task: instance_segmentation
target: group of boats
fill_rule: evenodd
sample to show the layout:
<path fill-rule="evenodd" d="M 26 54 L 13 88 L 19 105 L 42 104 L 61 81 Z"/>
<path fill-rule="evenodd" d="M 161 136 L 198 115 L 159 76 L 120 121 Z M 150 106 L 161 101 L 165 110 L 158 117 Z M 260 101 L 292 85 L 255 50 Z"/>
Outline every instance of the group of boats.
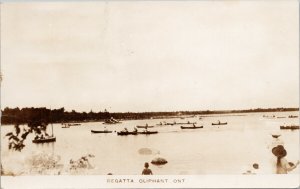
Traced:
<path fill-rule="evenodd" d="M 121 122 L 118 120 L 117 120 L 112 117 L 109 119 L 105 120 L 103 124 L 116 124 L 123 123 Z"/>
<path fill-rule="evenodd" d="M 128 131 L 126 127 L 124 130 L 117 132 L 117 135 L 121 135 L 122 136 L 127 135 L 131 135 L 146 134 L 144 135 L 156 134 L 159 132 L 157 131 L 152 131 L 146 130 L 149 128 L 153 128 L 156 126 L 145 124 L 147 125 L 137 125 L 134 130 L 135 131 Z M 196 126 L 196 122 L 190 123 L 192 122 L 184 123 L 185 124 L 189 124 L 192 126 L 180 126 L 181 129 L 198 129 L 205 128 L 202 126 Z M 91 133 L 113 133 L 113 131 L 110 131 L 106 129 L 104 130 L 91 130 Z M 212 125 L 227 125 L 227 122 L 222 122 L 218 121 L 217 123 L 212 123 Z M 145 129 L 144 131 L 138 131 L 137 128 L 141 129 Z M 156 124 L 162 126 L 163 125 L 163 123 L 159 123 L 161 124 Z M 165 123 L 164 125 L 168 125 L 168 123 Z M 115 130 L 114 132 L 116 132 Z"/>
<path fill-rule="evenodd" d="M 277 116 L 277 117 L 274 115 L 269 116 L 267 115 L 263 115 L 264 118 L 274 119 L 275 118 L 280 118 L 278 119 L 283 118 L 298 118 L 298 116 L 294 115 L 289 115 L 288 117 L 284 116 Z"/>

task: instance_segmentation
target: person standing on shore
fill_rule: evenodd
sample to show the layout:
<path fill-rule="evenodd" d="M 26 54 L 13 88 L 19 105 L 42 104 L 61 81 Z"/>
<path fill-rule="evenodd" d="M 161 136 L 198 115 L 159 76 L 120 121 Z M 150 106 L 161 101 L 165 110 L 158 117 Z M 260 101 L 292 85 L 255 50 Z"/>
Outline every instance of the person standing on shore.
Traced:
<path fill-rule="evenodd" d="M 152 175 L 153 174 L 151 169 L 149 169 L 149 164 L 147 161 L 144 165 L 145 168 L 144 169 L 142 173 L 142 175 Z"/>

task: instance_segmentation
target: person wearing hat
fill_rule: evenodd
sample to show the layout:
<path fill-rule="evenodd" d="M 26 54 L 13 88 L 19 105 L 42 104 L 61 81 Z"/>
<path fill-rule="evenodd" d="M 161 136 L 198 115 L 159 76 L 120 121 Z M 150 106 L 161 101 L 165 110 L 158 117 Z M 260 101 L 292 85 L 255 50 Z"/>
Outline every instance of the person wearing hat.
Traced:
<path fill-rule="evenodd" d="M 144 165 L 145 169 L 143 170 L 142 175 L 152 175 L 153 174 L 151 169 L 149 169 L 149 164 L 147 161 Z"/>
<path fill-rule="evenodd" d="M 291 171 L 296 168 L 299 163 L 299 159 L 296 164 L 290 163 L 285 159 L 285 156 L 288 154 L 282 145 L 278 145 L 278 146 L 273 148 L 272 151 L 273 154 L 277 157 L 276 170 L 276 174 L 286 174 L 290 171 Z"/>

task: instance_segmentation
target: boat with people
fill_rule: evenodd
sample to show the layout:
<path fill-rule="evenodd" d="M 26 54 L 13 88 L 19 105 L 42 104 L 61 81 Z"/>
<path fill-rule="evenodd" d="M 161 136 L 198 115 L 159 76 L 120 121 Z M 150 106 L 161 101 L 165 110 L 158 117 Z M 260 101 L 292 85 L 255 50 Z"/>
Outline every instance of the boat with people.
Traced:
<path fill-rule="evenodd" d="M 289 126 L 280 126 L 280 129 L 287 129 L 294 130 L 299 129 L 299 126 L 293 125 Z"/>
<path fill-rule="evenodd" d="M 71 126 L 80 126 L 82 124 L 78 123 L 70 123 L 68 124 L 69 128 Z"/>
<path fill-rule="evenodd" d="M 145 125 L 147 126 L 135 126 L 138 128 L 153 128 L 155 126 L 151 126 Z"/>
<path fill-rule="evenodd" d="M 36 136 L 35 137 L 32 141 L 34 143 L 45 143 L 56 142 L 56 137 L 54 135 L 53 129 L 53 125 L 51 121 L 51 113 L 50 115 L 50 119 L 49 119 L 51 123 L 51 135 L 50 135 L 46 132 L 47 124 L 43 123 L 42 123 L 38 126 L 37 127 L 35 131 Z"/>
<path fill-rule="evenodd" d="M 147 134 L 145 135 L 153 134 L 157 134 L 159 132 L 157 131 L 141 131 L 143 132 L 138 132 L 138 134 Z"/>
<path fill-rule="evenodd" d="M 91 133 L 112 133 L 112 131 L 104 130 L 91 130 Z"/>
<path fill-rule="evenodd" d="M 203 128 L 203 126 L 181 126 L 181 129 L 198 129 Z"/>
<path fill-rule="evenodd" d="M 212 125 L 227 125 L 227 122 L 223 122 L 223 123 L 219 121 L 216 123 L 212 123 Z"/>
<path fill-rule="evenodd" d="M 191 122 L 189 121 L 185 123 L 176 123 L 177 125 L 180 124 L 197 124 L 197 122 Z"/>
<path fill-rule="evenodd" d="M 34 143 L 46 143 L 55 142 L 56 141 L 56 137 L 52 136 L 48 136 L 50 137 L 40 138 L 38 138 L 31 141 Z"/>
<path fill-rule="evenodd" d="M 34 139 L 31 141 L 34 143 L 45 143 L 56 142 L 56 138 L 53 134 L 53 126 L 51 123 L 51 128 L 52 132 L 51 136 L 49 135 L 45 132 L 44 134 L 40 132 L 42 131 L 40 129 L 39 131 L 40 133 L 36 135 Z"/>
<path fill-rule="evenodd" d="M 288 118 L 298 118 L 298 116 L 290 115 L 289 114 Z"/>
<path fill-rule="evenodd" d="M 71 127 L 67 124 L 65 124 L 60 128 L 69 128 Z"/>
<path fill-rule="evenodd" d="M 117 132 L 117 135 L 125 136 L 124 135 L 126 136 L 127 135 L 136 135 L 139 133 L 136 131 L 131 132 L 127 131 L 119 131 L 121 132 Z"/>

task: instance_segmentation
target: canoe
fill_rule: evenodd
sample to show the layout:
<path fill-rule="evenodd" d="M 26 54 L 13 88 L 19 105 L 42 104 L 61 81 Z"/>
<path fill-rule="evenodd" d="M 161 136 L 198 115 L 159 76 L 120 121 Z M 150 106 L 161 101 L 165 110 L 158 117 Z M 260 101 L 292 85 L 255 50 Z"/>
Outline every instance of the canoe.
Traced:
<path fill-rule="evenodd" d="M 189 127 L 187 126 L 188 127 L 182 126 L 181 125 L 181 129 L 199 129 L 204 127 L 202 126 Z"/>
<path fill-rule="evenodd" d="M 105 122 L 102 124 L 119 124 L 123 122 L 121 122 Z"/>
<path fill-rule="evenodd" d="M 106 130 L 103 131 L 91 130 L 91 133 L 112 133 L 112 131 L 104 131 Z"/>
<path fill-rule="evenodd" d="M 197 122 L 187 122 L 185 123 L 175 123 L 178 124 L 197 124 Z"/>
<path fill-rule="evenodd" d="M 159 132 L 157 131 L 145 131 L 141 132 L 138 132 L 138 134 L 157 134 Z"/>
<path fill-rule="evenodd" d="M 48 137 L 50 138 L 36 139 L 32 140 L 33 143 L 44 143 L 55 142 L 56 141 L 56 137 Z"/>
<path fill-rule="evenodd" d="M 299 126 L 280 126 L 280 129 L 291 129 L 292 130 L 299 129 Z"/>
<path fill-rule="evenodd" d="M 223 122 L 225 123 L 212 123 L 212 125 L 227 125 L 227 122 Z"/>
<path fill-rule="evenodd" d="M 138 128 L 153 128 L 155 126 L 135 126 Z"/>
<path fill-rule="evenodd" d="M 69 122 L 68 126 L 80 126 L 82 124 L 78 123 L 71 124 Z"/>
<path fill-rule="evenodd" d="M 121 136 L 126 135 L 136 135 L 139 133 L 135 132 L 128 132 L 120 131 L 122 132 L 117 132 L 117 135 L 123 135 Z"/>

